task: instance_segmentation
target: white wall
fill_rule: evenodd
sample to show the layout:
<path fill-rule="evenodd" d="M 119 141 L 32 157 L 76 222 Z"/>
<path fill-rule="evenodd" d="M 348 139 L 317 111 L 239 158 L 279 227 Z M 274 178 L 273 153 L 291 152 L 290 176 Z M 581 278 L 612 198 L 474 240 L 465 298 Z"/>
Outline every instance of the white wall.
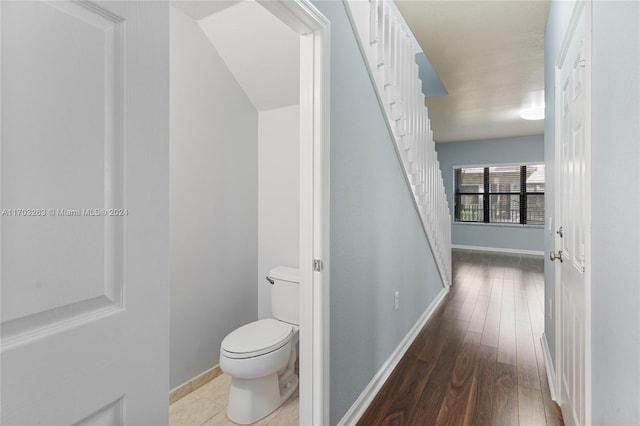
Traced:
<path fill-rule="evenodd" d="M 258 180 L 258 204 L 259 208 L 258 219 L 258 316 L 262 318 L 271 316 L 269 286 L 265 278 L 271 268 L 280 265 L 298 267 L 299 261 L 299 111 L 298 104 L 259 113 Z"/>
<path fill-rule="evenodd" d="M 258 131 L 258 114 L 197 23 L 176 8 L 171 9 L 171 121 L 170 207 L 171 261 L 171 300 L 170 387 L 176 387 L 219 363 L 219 344 L 230 331 L 257 318 L 257 294 L 255 283 L 257 273 Z"/>

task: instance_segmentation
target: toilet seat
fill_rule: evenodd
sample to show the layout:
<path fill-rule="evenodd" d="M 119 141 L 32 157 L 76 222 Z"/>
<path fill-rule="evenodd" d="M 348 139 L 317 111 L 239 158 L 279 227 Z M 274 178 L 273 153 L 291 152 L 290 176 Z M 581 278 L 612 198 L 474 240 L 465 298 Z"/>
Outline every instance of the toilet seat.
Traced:
<path fill-rule="evenodd" d="M 292 325 L 284 322 L 269 318 L 267 318 L 247 324 L 231 332 L 222 342 L 221 347 L 223 355 L 229 358 L 240 359 L 255 357 L 269 353 L 278 350 L 289 342 L 294 333 L 294 329 Z"/>

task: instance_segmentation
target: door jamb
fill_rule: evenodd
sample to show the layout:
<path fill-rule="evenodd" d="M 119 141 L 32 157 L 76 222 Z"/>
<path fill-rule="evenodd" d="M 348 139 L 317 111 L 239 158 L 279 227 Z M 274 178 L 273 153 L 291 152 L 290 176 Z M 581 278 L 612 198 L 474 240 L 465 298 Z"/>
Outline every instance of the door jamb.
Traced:
<path fill-rule="evenodd" d="M 260 4 L 300 35 L 300 265 L 300 385 L 299 424 L 329 424 L 329 415 L 329 234 L 329 58 L 330 22 L 307 0 L 257 0 Z M 322 267 L 319 271 L 314 270 L 314 260 L 320 260 Z"/>

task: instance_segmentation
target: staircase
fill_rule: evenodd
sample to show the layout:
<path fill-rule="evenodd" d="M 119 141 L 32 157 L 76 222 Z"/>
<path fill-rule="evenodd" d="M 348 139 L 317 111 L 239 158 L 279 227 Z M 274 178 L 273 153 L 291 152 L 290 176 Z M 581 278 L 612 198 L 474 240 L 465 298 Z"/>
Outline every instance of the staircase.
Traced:
<path fill-rule="evenodd" d="M 380 103 L 383 109 L 390 132 L 394 140 L 397 154 L 401 163 L 426 235 L 435 258 L 442 279 L 447 288 L 451 283 L 451 219 L 427 110 L 412 42 L 395 10 L 385 0 L 346 0 L 346 6 Z"/>

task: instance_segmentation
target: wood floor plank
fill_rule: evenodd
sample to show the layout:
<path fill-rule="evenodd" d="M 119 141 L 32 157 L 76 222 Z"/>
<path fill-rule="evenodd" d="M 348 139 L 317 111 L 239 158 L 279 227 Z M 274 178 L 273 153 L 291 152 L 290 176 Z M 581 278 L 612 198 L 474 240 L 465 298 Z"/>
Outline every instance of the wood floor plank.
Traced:
<path fill-rule="evenodd" d="M 498 346 L 500 326 L 500 321 L 502 305 L 502 298 L 503 280 L 492 280 L 492 289 L 485 322 L 481 344 L 497 348 Z"/>
<path fill-rule="evenodd" d="M 438 414 L 436 421 L 437 424 L 447 424 L 470 425 L 472 420 L 476 399 L 478 380 L 478 374 L 476 358 L 478 354 L 478 348 L 481 337 L 480 333 L 473 331 L 468 331 L 461 348 L 456 359 L 451 378 Z"/>
<path fill-rule="evenodd" d="M 536 358 L 538 366 L 539 374 L 541 381 L 541 390 L 546 419 L 548 425 L 562 425 L 563 423 L 561 411 L 557 403 L 552 400 L 545 368 L 544 359 L 541 343 L 536 345 Z"/>
<path fill-rule="evenodd" d="M 472 424 L 480 426 L 487 425 L 491 425 L 495 397 L 494 392 L 496 378 L 497 348 L 491 346 L 481 345 L 479 350 L 478 361 L 478 381 L 475 405 L 475 409 L 473 415 Z"/>
<path fill-rule="evenodd" d="M 407 425 L 419 424 L 422 425 L 434 424 L 437 417 L 454 368 L 456 359 L 464 340 L 465 333 L 461 328 L 455 327 L 449 331 L 442 350 L 424 391 L 420 395 L 418 404 L 412 410 L 408 419 Z"/>
<path fill-rule="evenodd" d="M 544 299 L 544 280 L 532 272 L 525 274 L 524 283 L 531 312 L 538 312 L 541 314 L 541 318 L 544 318 L 544 310 L 545 306 Z"/>
<path fill-rule="evenodd" d="M 538 339 L 544 331 L 544 314 L 545 316 L 544 306 L 541 302 L 541 300 L 538 296 L 535 287 L 543 287 L 543 283 L 538 283 L 530 281 L 525 283 L 525 291 L 527 298 L 531 327 L 534 334 L 534 338 Z"/>
<path fill-rule="evenodd" d="M 512 364 L 498 362 L 496 368 L 495 399 L 491 425 L 517 425 L 519 420 L 518 415 L 518 392 L 516 366 Z"/>
<path fill-rule="evenodd" d="M 516 348 L 515 325 L 515 307 L 513 285 L 511 281 L 505 280 L 503 287 L 503 297 L 501 313 L 499 338 L 498 345 L 498 362 L 507 363 L 516 366 Z"/>
<path fill-rule="evenodd" d="M 463 320 L 468 320 L 470 319 L 476 304 L 478 294 L 479 290 L 477 285 L 472 285 L 467 293 L 467 296 L 464 301 L 458 312 L 457 318 Z"/>
<path fill-rule="evenodd" d="M 563 425 L 559 407 L 551 400 L 547 382 L 543 356 L 539 341 L 544 328 L 544 304 L 543 259 L 539 257 L 453 250 L 453 285 L 443 302 L 420 332 L 394 371 L 358 422 L 361 426 L 380 425 L 503 425 L 533 424 Z"/>
<path fill-rule="evenodd" d="M 517 367 L 518 383 L 523 386 L 540 391 L 541 389 L 537 363 L 535 353 L 535 349 L 533 344 L 532 335 L 529 330 L 525 330 L 517 332 Z"/>
<path fill-rule="evenodd" d="M 405 424 L 413 409 L 418 402 L 419 395 L 423 393 L 435 365 L 435 363 L 426 362 L 415 358 L 412 363 L 403 363 L 401 368 L 394 370 L 394 376 L 385 384 L 384 393 L 377 395 L 387 395 L 383 398 L 375 398 L 370 407 L 358 423 L 363 426 L 377 424 Z M 394 397 L 389 397 L 389 392 L 393 392 Z"/>
<path fill-rule="evenodd" d="M 469 323 L 468 329 L 475 332 L 482 333 L 484 329 L 490 301 L 490 297 L 479 294 L 472 314 Z"/>
<path fill-rule="evenodd" d="M 519 385 L 538 390 L 540 390 L 540 382 L 538 372 L 533 335 L 529 313 L 529 308 L 524 287 L 522 283 L 518 283 L 513 287 L 515 288 L 516 324 L 516 351 L 518 382 Z"/>
<path fill-rule="evenodd" d="M 524 426 L 538 426 L 546 424 L 546 418 L 541 394 L 540 392 L 525 386 L 518 386 L 518 409 L 519 425 Z"/>

